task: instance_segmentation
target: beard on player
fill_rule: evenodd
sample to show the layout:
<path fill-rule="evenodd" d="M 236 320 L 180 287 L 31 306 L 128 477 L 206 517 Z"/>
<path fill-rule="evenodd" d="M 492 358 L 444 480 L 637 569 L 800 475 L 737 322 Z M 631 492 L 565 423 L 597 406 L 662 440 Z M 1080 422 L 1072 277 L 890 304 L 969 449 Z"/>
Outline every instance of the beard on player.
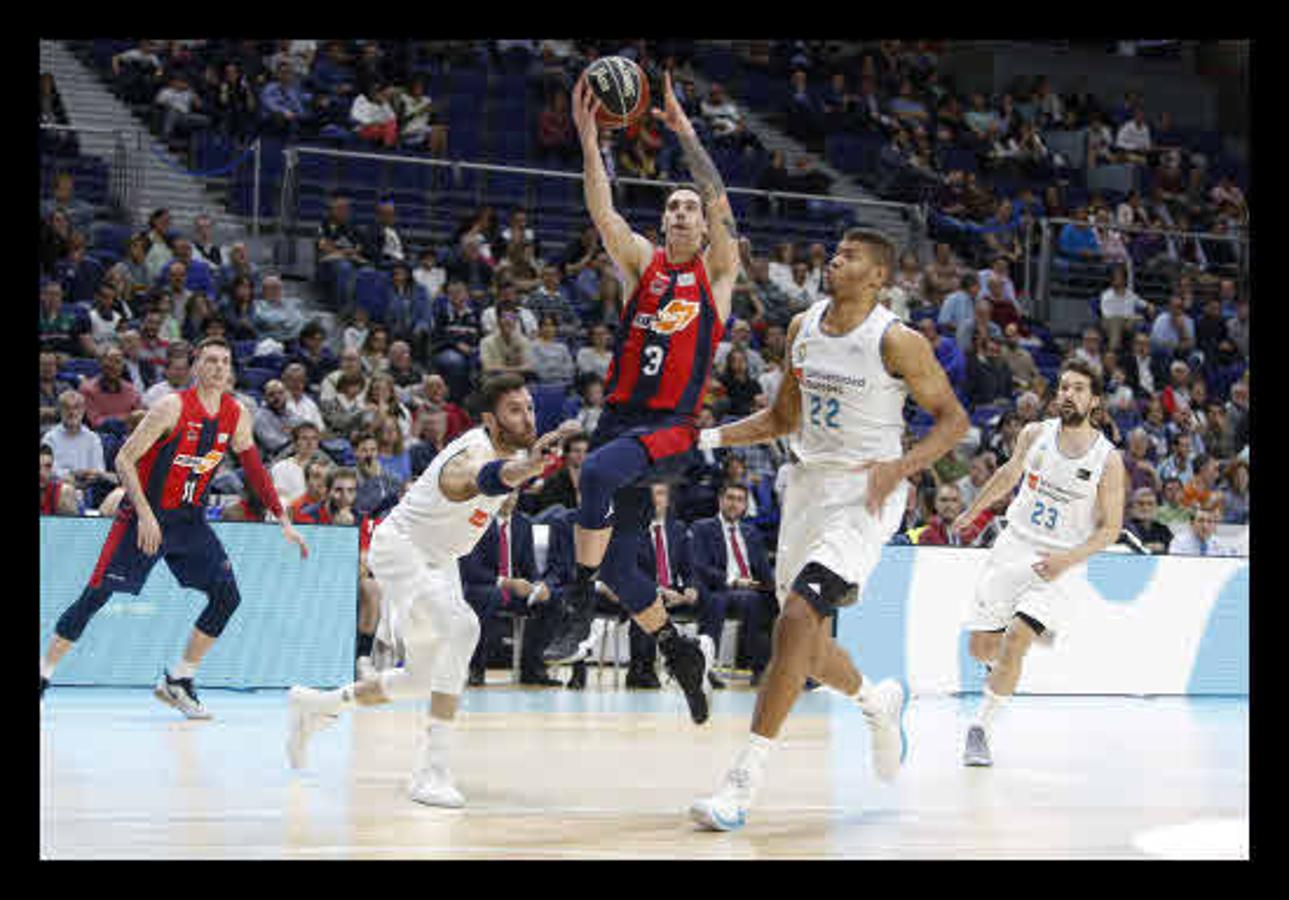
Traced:
<path fill-rule="evenodd" d="M 498 441 L 508 450 L 526 450 L 534 444 L 537 438 L 537 434 L 534 425 L 528 421 L 524 421 L 521 428 L 509 428 L 498 416 L 496 420 Z"/>
<path fill-rule="evenodd" d="M 1085 410 L 1080 411 L 1077 405 L 1070 400 L 1059 403 L 1058 412 L 1062 425 L 1068 427 L 1080 427 L 1087 422 L 1092 412 L 1092 404 Z"/>

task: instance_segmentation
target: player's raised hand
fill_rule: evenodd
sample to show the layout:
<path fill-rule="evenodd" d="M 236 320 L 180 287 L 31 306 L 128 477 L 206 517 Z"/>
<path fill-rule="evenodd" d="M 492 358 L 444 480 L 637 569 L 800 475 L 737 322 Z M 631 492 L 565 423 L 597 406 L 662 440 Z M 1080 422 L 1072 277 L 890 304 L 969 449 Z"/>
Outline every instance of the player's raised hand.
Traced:
<path fill-rule="evenodd" d="M 671 74 L 668 69 L 664 74 L 664 106 L 663 110 L 653 109 L 652 113 L 655 119 L 661 122 L 673 132 L 692 131 L 692 124 L 676 97 L 672 85 Z"/>
<path fill-rule="evenodd" d="M 598 125 L 596 121 L 595 108 L 600 102 L 588 85 L 584 75 L 578 79 L 573 89 L 571 109 L 575 126 L 583 141 L 598 141 Z"/>
<path fill-rule="evenodd" d="M 528 455 L 530 461 L 539 462 L 543 461 L 547 452 L 556 447 L 569 437 L 580 432 L 581 428 L 577 421 L 570 419 L 538 438 L 529 450 Z"/>

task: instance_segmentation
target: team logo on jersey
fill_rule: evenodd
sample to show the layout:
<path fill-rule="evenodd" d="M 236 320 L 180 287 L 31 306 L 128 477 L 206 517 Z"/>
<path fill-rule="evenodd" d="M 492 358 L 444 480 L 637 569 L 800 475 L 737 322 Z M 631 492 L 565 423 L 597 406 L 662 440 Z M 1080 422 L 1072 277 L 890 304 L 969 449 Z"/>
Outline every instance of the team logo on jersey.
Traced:
<path fill-rule="evenodd" d="M 1034 458 L 1034 465 L 1035 469 L 1041 469 L 1043 465 L 1044 459 L 1044 454 L 1042 450 L 1037 452 Z"/>
<path fill-rule="evenodd" d="M 1077 470 L 1076 477 L 1080 480 L 1089 481 L 1091 476 L 1091 472 L 1089 469 L 1081 468 Z"/>
<path fill-rule="evenodd" d="M 218 433 L 218 443 L 223 444 L 227 442 L 229 435 L 228 433 Z"/>
<path fill-rule="evenodd" d="M 684 330 L 697 318 L 700 308 L 698 302 L 686 300 L 673 299 L 658 314 L 653 324 L 653 331 L 662 334 L 670 334 Z"/>
<path fill-rule="evenodd" d="M 696 277 L 694 273 L 690 272 L 686 272 L 678 275 L 677 280 L 677 286 L 681 287 L 692 286 L 696 284 Z"/>
<path fill-rule="evenodd" d="M 654 295 L 661 296 L 666 290 L 671 280 L 665 275 L 660 273 L 655 275 L 653 280 L 649 288 L 649 292 Z"/>
<path fill-rule="evenodd" d="M 1039 483 L 1039 475 L 1036 473 L 1029 473 L 1027 481 L 1030 490 L 1036 490 Z"/>
<path fill-rule="evenodd" d="M 203 475 L 217 467 L 223 459 L 224 454 L 216 450 L 212 450 L 200 457 L 181 454 L 177 456 L 174 461 L 175 465 L 192 469 L 199 475 Z"/>
<path fill-rule="evenodd" d="M 476 508 L 473 512 L 469 520 L 470 524 L 477 528 L 482 528 L 487 524 L 489 516 L 487 512 L 481 509 Z"/>
<path fill-rule="evenodd" d="M 187 439 L 191 441 L 199 440 L 201 430 L 200 425 L 192 424 L 187 425 Z"/>

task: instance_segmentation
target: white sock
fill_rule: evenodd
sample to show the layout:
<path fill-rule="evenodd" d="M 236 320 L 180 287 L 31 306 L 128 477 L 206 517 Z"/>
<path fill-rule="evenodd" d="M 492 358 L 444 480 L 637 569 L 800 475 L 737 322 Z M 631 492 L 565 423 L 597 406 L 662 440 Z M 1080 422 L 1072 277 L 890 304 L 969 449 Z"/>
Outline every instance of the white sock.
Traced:
<path fill-rule="evenodd" d="M 198 664 L 190 663 L 186 659 L 181 657 L 180 661 L 170 669 L 170 674 L 173 679 L 181 679 L 194 677 Z"/>
<path fill-rule="evenodd" d="M 47 680 L 51 678 L 55 669 L 55 665 L 48 663 L 42 656 L 40 663 L 40 671 L 41 677 Z"/>
<path fill-rule="evenodd" d="M 854 694 L 850 695 L 850 699 L 854 701 L 866 712 L 876 712 L 878 709 L 877 699 L 875 695 L 875 686 L 871 684 L 868 679 L 863 679 L 859 688 Z"/>
<path fill-rule="evenodd" d="M 427 738 L 426 748 L 430 758 L 436 762 L 442 763 L 446 760 L 454 721 L 431 716 L 428 717 Z"/>
<path fill-rule="evenodd" d="M 994 716 L 999 712 L 1010 696 L 996 694 L 986 685 L 984 689 L 984 697 L 978 710 L 975 724 L 981 725 L 988 734 Z"/>
<path fill-rule="evenodd" d="M 743 768 L 759 773 L 763 770 L 769 755 L 775 744 L 775 740 L 750 732 L 747 745 L 735 764 L 735 768 Z"/>

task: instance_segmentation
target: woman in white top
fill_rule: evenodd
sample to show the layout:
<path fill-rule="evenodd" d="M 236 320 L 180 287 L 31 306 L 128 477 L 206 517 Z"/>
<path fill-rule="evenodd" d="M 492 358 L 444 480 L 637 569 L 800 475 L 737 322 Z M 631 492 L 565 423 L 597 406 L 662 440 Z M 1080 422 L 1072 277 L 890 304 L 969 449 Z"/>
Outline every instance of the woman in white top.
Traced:
<path fill-rule="evenodd" d="M 590 328 L 589 337 L 589 345 L 578 350 L 576 361 L 577 375 L 592 373 L 605 380 L 607 372 L 613 356 L 610 346 L 610 332 L 604 324 L 597 323 Z"/>
<path fill-rule="evenodd" d="M 1109 341 L 1109 349 L 1117 352 L 1120 348 L 1124 330 L 1131 330 L 1133 323 L 1139 319 L 1139 310 L 1144 309 L 1147 303 L 1133 291 L 1129 283 L 1127 266 L 1117 264 L 1112 271 L 1110 286 L 1103 291 L 1100 298 L 1100 312 Z"/>
<path fill-rule="evenodd" d="M 548 315 L 542 317 L 537 338 L 532 344 L 531 351 L 537 380 L 542 383 L 569 383 L 573 381 L 575 370 L 574 361 L 566 344 L 558 338 L 558 324 L 554 316 Z"/>

